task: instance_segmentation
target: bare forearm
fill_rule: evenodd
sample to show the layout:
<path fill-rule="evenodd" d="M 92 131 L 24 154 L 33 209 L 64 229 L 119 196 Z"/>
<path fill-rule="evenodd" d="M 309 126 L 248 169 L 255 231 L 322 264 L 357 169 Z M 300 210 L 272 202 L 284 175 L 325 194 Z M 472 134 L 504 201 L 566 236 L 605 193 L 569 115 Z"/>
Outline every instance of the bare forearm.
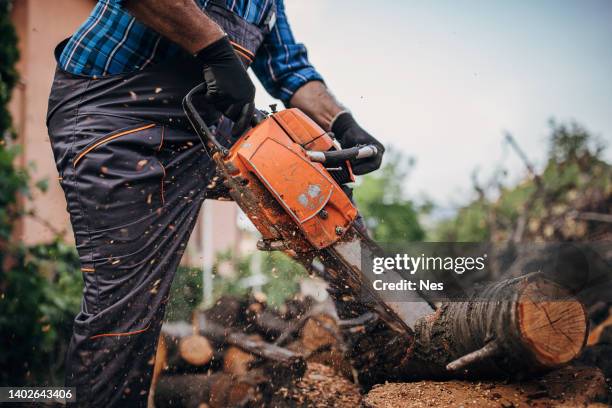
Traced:
<path fill-rule="evenodd" d="M 128 0 L 125 7 L 135 18 L 165 37 L 178 44 L 191 53 L 195 53 L 223 37 L 224 31 L 198 7 L 194 0 Z"/>
<path fill-rule="evenodd" d="M 345 109 L 322 82 L 316 81 L 311 81 L 300 87 L 291 99 L 289 103 L 291 107 L 295 107 L 300 109 L 305 113 L 324 129 L 329 131 L 331 122 L 337 114 Z"/>

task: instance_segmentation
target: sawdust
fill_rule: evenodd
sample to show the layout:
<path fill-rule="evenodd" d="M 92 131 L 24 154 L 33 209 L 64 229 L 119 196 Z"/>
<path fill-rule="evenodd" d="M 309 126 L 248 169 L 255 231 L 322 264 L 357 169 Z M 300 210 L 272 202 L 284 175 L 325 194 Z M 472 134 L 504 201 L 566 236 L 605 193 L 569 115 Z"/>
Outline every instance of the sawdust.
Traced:
<path fill-rule="evenodd" d="M 309 363 L 307 370 L 303 378 L 292 387 L 283 387 L 276 391 L 271 403 L 269 407 L 308 407 L 325 408 L 329 407 L 346 408 L 354 408 L 360 406 L 362 397 L 357 386 L 345 378 L 337 374 L 334 369 L 324 365 L 316 363 Z"/>
<path fill-rule="evenodd" d="M 599 369 L 587 367 L 567 367 L 550 373 L 542 378 L 520 383 L 451 381 L 422 381 L 411 383 L 391 383 L 375 386 L 364 399 L 364 406 L 370 408 L 400 408 L 445 407 L 511 408 L 526 407 L 574 407 L 578 406 L 601 407 L 609 406 L 604 402 L 610 402 L 610 396 L 604 376 Z"/>

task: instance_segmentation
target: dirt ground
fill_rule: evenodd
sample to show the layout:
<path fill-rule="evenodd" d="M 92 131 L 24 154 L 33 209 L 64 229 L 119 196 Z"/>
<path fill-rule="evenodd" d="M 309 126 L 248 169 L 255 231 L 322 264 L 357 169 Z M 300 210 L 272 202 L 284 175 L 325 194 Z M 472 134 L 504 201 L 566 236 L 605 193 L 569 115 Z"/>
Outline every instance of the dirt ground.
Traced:
<path fill-rule="evenodd" d="M 520 407 L 607 407 L 611 403 L 609 387 L 602 372 L 598 369 L 589 367 L 567 367 L 548 374 L 541 378 L 522 383 L 450 381 L 423 381 L 411 383 L 389 383 L 376 386 L 364 397 L 363 406 L 370 408 L 400 408 L 445 407 L 509 408 Z"/>
<path fill-rule="evenodd" d="M 326 408 L 330 407 L 343 408 L 353 408 L 358 407 L 362 399 L 362 397 L 357 386 L 345 378 L 339 375 L 330 367 L 316 363 L 309 363 L 307 370 L 303 378 L 293 387 L 279 389 L 275 394 L 270 407 L 293 407 Z"/>

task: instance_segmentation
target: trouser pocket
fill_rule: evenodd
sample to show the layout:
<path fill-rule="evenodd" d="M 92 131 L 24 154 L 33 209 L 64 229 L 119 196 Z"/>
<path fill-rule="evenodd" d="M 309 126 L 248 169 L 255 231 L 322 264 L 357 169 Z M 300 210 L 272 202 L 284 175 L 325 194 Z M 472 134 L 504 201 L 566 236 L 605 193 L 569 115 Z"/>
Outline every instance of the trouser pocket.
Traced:
<path fill-rule="evenodd" d="M 106 229 L 120 227 L 137 221 L 159 210 L 164 205 L 164 185 L 165 169 L 157 157 L 163 145 L 164 127 L 154 124 L 140 124 L 117 130 L 94 140 L 75 154 L 72 163 L 81 207 L 91 232 Z"/>

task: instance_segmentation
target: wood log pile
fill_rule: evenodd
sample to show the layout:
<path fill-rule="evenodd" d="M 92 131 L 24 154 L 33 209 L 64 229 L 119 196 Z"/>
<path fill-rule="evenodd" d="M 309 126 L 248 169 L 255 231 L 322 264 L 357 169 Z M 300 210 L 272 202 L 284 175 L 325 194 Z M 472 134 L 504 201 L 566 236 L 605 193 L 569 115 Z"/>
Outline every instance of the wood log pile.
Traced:
<path fill-rule="evenodd" d="M 253 296 L 246 298 L 223 297 L 208 309 L 195 311 L 191 322 L 166 323 L 162 329 L 154 370 L 154 401 L 157 408 L 167 407 L 322 406 L 354 406 L 363 391 L 380 382 L 426 379 L 509 377 L 543 373 L 560 367 L 571 361 L 582 351 L 587 335 L 587 319 L 584 307 L 562 287 L 536 274 L 504 281 L 488 286 L 479 292 L 477 301 L 454 302 L 443 304 L 433 313 L 418 320 L 409 336 L 408 348 L 379 339 L 381 322 L 367 314 L 351 320 L 339 319 L 332 301 L 318 303 L 309 298 L 288 300 L 282 308 L 273 308 Z M 388 356 L 403 356 L 392 365 Z"/>
<path fill-rule="evenodd" d="M 345 351 L 333 305 L 330 301 L 317 303 L 310 297 L 287 300 L 281 309 L 269 307 L 264 300 L 252 296 L 245 299 L 224 296 L 208 309 L 194 311 L 192 322 L 174 322 L 164 324 L 155 361 L 153 395 L 155 407 L 201 407 L 286 406 L 282 401 L 294 401 L 289 406 L 328 406 L 327 401 L 345 399 L 351 408 L 360 398 L 359 389 L 351 380 L 354 372 L 345 357 Z M 326 391 L 332 384 L 336 391 Z"/>

